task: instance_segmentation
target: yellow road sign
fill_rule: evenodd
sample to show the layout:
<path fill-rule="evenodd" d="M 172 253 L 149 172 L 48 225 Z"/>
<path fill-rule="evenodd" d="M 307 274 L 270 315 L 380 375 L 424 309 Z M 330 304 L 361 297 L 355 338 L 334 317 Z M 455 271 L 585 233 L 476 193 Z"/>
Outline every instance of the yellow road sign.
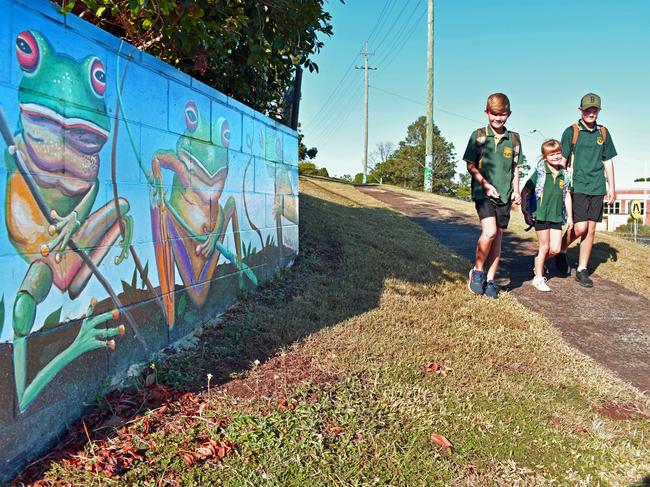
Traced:
<path fill-rule="evenodd" d="M 641 201 L 637 200 L 634 200 L 630 202 L 630 215 L 631 215 L 633 219 L 641 221 L 643 214 L 642 210 Z"/>

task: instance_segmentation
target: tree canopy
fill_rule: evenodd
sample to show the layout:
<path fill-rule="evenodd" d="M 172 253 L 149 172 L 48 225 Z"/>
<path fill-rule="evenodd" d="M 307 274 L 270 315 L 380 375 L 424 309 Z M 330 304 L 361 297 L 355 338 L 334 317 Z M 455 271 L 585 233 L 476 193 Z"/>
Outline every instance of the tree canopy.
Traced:
<path fill-rule="evenodd" d="M 159 58 L 220 91 L 258 110 L 278 118 L 282 115 L 284 97 L 292 83 L 293 74 L 297 65 L 316 72 L 319 68 L 310 58 L 323 47 L 322 35 L 332 36 L 331 15 L 323 9 L 324 0 L 108 0 L 54 0 L 65 13 L 73 13 Z"/>
<path fill-rule="evenodd" d="M 413 189 L 423 189 L 424 166 L 426 147 L 426 116 L 421 116 L 407 128 L 406 138 L 398 143 L 398 147 L 382 162 L 378 162 L 370 172 L 369 179 L 400 185 Z M 453 144 L 448 142 L 442 137 L 438 128 L 434 124 L 433 147 L 433 191 L 437 193 L 450 194 L 454 192 L 456 186 L 452 180 L 455 174 L 454 148 Z"/>

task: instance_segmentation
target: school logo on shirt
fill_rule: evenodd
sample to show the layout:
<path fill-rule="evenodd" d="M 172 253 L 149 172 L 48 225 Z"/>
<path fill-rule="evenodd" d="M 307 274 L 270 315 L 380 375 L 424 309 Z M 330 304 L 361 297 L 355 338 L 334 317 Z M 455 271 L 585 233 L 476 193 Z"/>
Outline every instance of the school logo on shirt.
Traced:
<path fill-rule="evenodd" d="M 602 145 L 604 143 L 603 138 L 599 136 L 596 141 L 598 145 Z"/>
<path fill-rule="evenodd" d="M 562 189 L 564 188 L 565 183 L 563 179 L 559 181 L 559 188 Z"/>
<path fill-rule="evenodd" d="M 503 151 L 503 156 L 506 158 L 511 158 L 513 154 L 513 149 L 509 147 L 505 147 Z"/>

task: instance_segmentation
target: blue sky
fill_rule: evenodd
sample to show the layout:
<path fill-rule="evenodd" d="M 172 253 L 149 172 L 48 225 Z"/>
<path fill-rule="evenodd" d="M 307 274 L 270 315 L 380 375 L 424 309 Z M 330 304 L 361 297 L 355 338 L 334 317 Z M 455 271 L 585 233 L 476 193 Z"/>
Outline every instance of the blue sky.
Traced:
<path fill-rule="evenodd" d="M 643 143 L 647 138 L 644 115 L 650 113 L 650 92 L 647 87 L 650 76 L 650 3 L 645 0 L 627 0 L 616 4 L 599 0 L 550 0 L 543 2 L 529 0 L 493 2 L 435 0 L 434 120 L 445 138 L 455 145 L 457 159 L 461 157 L 471 131 L 485 123 L 485 99 L 491 92 L 502 91 L 510 96 L 513 112 L 507 127 L 521 133 L 524 152 L 530 161 L 537 159 L 543 137 L 558 138 L 566 127 L 578 119 L 577 109 L 581 96 L 592 91 L 601 95 L 603 108 L 598 120 L 610 129 L 619 155 L 615 160 L 617 188 L 644 174 L 645 165 L 650 177 L 650 153 Z M 380 141 L 398 142 L 404 138 L 407 126 L 426 112 L 426 0 L 348 0 L 343 5 L 337 0 L 328 0 L 326 7 L 333 17 L 334 36 L 324 39 L 326 45 L 316 59 L 320 73 L 305 73 L 300 118 L 307 147 L 318 146 L 317 166 L 326 166 L 331 175 L 354 174 L 362 171 L 363 149 L 363 71 L 353 69 L 364 64 L 359 54 L 365 41 L 369 39 L 370 65 L 379 69 L 370 73 L 369 146 L 371 150 Z"/>

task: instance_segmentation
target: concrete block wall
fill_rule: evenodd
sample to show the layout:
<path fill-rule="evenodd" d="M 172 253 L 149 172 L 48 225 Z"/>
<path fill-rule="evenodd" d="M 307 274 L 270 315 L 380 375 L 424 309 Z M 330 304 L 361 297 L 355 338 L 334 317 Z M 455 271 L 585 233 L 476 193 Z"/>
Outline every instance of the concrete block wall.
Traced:
<path fill-rule="evenodd" d="M 0 46 L 0 96 L 3 160 L 0 171 L 4 204 L 0 229 L 0 443 L 0 480 L 7 478 L 53 443 L 116 376 L 225 311 L 242 287 L 251 289 L 291 262 L 298 252 L 297 133 L 73 15 L 61 16 L 56 6 L 44 0 L 0 0 Z"/>

